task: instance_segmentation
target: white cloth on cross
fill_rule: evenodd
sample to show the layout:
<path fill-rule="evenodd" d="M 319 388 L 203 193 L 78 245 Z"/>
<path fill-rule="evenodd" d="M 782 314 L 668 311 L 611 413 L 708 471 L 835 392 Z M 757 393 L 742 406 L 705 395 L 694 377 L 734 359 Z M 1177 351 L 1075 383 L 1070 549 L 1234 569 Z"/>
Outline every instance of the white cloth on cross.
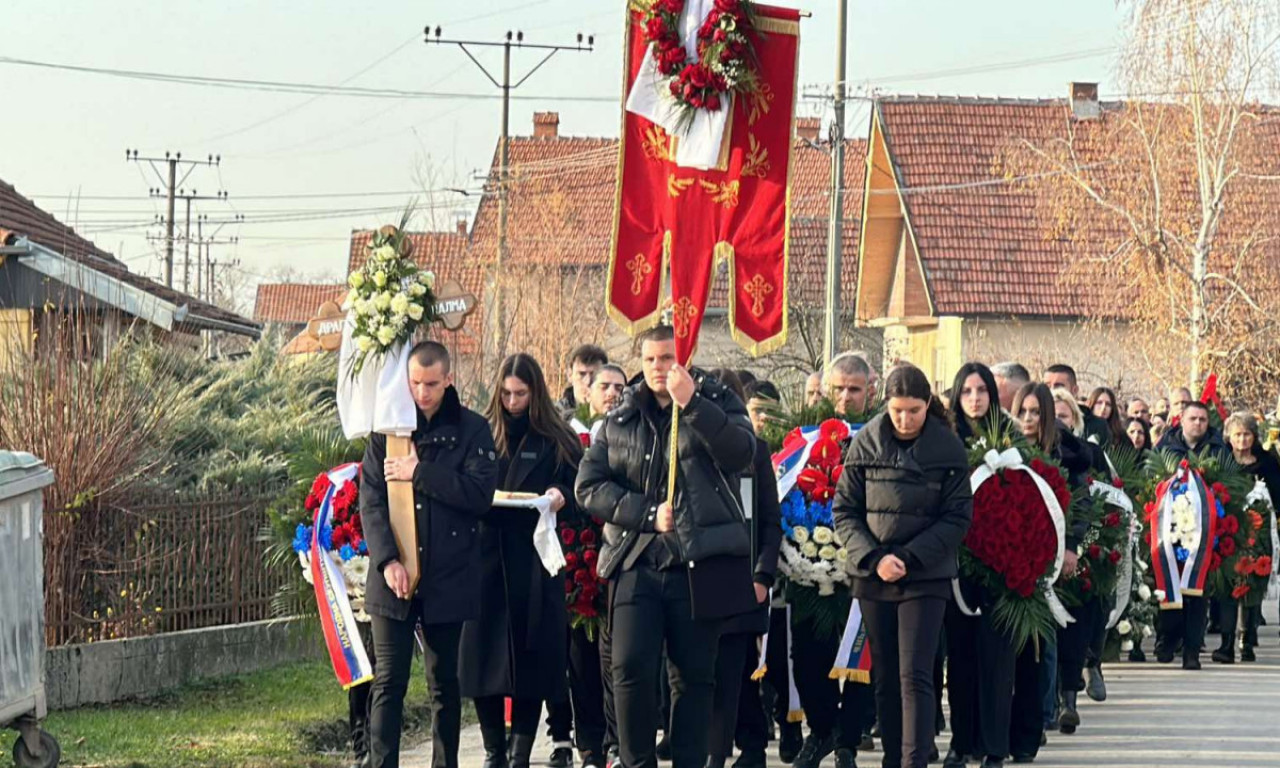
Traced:
<path fill-rule="evenodd" d="M 349 313 L 344 324 L 338 364 L 337 402 L 342 429 L 347 439 L 352 440 L 368 436 L 371 432 L 409 437 L 417 426 L 417 408 L 408 385 L 407 366 L 410 347 L 405 344 L 394 346 L 382 357 L 369 356 L 359 374 L 350 377 L 350 367 L 358 349 L 353 337 L 355 324 L 354 313 Z"/>
<path fill-rule="evenodd" d="M 719 110 L 695 109 L 692 120 L 682 131 L 679 122 L 680 108 L 665 82 L 665 76 L 659 71 L 651 44 L 646 50 L 639 71 L 628 95 L 626 109 L 662 127 L 668 134 L 679 138 L 674 161 L 679 166 L 705 170 L 716 167 L 732 104 L 732 93 L 726 93 Z M 704 20 L 714 7 L 714 0 L 687 0 L 680 18 L 679 29 L 690 62 L 697 60 L 697 33 Z"/>

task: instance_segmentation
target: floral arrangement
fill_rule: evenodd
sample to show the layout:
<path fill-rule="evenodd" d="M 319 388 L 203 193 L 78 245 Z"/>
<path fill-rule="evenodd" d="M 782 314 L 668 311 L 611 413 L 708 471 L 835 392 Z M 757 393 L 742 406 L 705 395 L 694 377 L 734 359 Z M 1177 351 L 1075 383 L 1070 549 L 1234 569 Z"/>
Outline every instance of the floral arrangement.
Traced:
<path fill-rule="evenodd" d="M 370 621 L 364 610 L 364 596 L 370 566 L 367 546 L 364 540 L 358 498 L 358 475 L 356 480 L 346 480 L 335 492 L 332 504 L 332 524 L 324 526 L 319 533 L 320 544 L 340 566 L 353 611 L 358 621 Z M 292 545 L 302 569 L 303 577 L 308 584 L 313 584 L 311 561 L 312 525 L 300 522 L 295 529 Z M 315 512 L 332 486 L 327 472 L 322 472 L 315 478 L 304 504 L 308 519 L 314 519 Z"/>
<path fill-rule="evenodd" d="M 1089 480 L 1085 485 L 1091 488 L 1090 495 L 1079 503 L 1074 511 L 1076 515 L 1086 515 L 1089 520 L 1089 526 L 1076 551 L 1078 558 L 1077 568 L 1072 577 L 1061 580 L 1057 589 L 1067 605 L 1080 605 L 1095 597 L 1111 595 L 1116 591 L 1125 550 L 1130 545 L 1127 515 L 1124 509 L 1109 502 L 1107 495 L 1092 489 L 1093 481 Z M 1115 488 L 1124 488 L 1123 480 L 1116 478 L 1109 483 Z"/>
<path fill-rule="evenodd" d="M 696 60 L 690 61 L 680 31 L 680 20 L 686 0 L 640 0 L 632 5 L 640 12 L 645 40 L 652 45 L 653 59 L 680 111 L 680 125 L 687 125 L 696 110 L 718 111 L 729 104 L 729 93 L 754 93 L 759 87 L 753 46 L 749 36 L 754 29 L 752 3 L 748 0 L 715 0 L 714 7 L 699 28 L 696 40 Z"/>
<path fill-rule="evenodd" d="M 601 527 L 594 519 L 588 518 L 585 524 L 573 524 L 563 521 L 559 523 L 558 530 L 565 558 L 565 598 L 570 617 L 571 628 L 584 628 L 589 639 L 594 640 L 607 614 L 606 592 L 597 572 Z"/>
<path fill-rule="evenodd" d="M 368 253 L 366 261 L 348 277 L 349 293 L 343 306 L 354 318 L 353 340 L 357 346 L 356 354 L 351 359 L 350 376 L 358 375 L 370 357 L 377 359 L 387 354 L 392 348 L 409 340 L 417 328 L 434 320 L 434 273 L 420 269 L 410 256 L 413 244 L 404 229 L 410 216 L 407 210 L 399 227 L 387 225 L 375 232 L 366 246 Z"/>
<path fill-rule="evenodd" d="M 815 621 L 816 629 L 825 634 L 838 630 L 843 623 L 850 599 L 849 591 L 850 577 L 846 567 L 848 555 L 834 528 L 832 506 L 836 487 L 843 470 L 843 443 L 850 438 L 850 428 L 844 421 L 832 418 L 821 423 L 804 468 L 799 472 L 794 487 L 785 494 L 780 502 L 781 522 L 784 532 L 780 553 L 779 569 L 787 581 L 787 595 L 796 612 Z M 783 450 L 807 439 L 797 427 L 784 439 Z"/>

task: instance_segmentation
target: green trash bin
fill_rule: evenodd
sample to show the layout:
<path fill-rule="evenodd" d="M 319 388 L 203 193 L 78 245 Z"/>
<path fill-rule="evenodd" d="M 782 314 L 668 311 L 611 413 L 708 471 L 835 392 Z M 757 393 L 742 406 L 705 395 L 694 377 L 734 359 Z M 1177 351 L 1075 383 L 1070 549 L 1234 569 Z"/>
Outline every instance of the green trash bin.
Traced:
<path fill-rule="evenodd" d="M 53 482 L 53 474 L 41 460 L 29 454 L 0 450 L 0 727 L 13 727 L 20 733 L 13 750 L 14 764 L 20 768 L 53 768 L 60 760 L 60 749 L 55 739 L 40 728 L 39 723 L 47 714 L 44 680 L 45 639 L 44 634 L 43 513 L 42 490 Z"/>

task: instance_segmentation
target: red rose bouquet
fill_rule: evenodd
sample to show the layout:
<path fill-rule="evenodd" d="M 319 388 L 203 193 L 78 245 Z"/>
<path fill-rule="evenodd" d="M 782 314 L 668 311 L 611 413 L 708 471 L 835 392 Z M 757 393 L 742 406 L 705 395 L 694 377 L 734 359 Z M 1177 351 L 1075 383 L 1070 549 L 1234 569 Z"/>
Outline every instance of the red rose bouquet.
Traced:
<path fill-rule="evenodd" d="M 974 517 L 960 551 L 960 572 L 966 581 L 980 588 L 987 606 L 969 606 L 962 590 L 957 589 L 958 599 L 964 612 L 976 613 L 978 609 L 991 611 L 997 625 L 1011 636 L 1017 649 L 1034 637 L 1049 637 L 1053 631 L 1056 600 L 1050 588 L 1063 545 L 1051 510 L 1051 502 L 1063 514 L 1070 508 L 1071 496 L 1060 468 L 1043 458 L 1034 458 L 1026 464 L 1022 442 L 1008 435 L 979 437 L 970 452 L 974 498 Z M 1005 447 L 1000 451 L 985 448 L 993 445 Z"/>
<path fill-rule="evenodd" d="M 573 628 L 584 628 L 589 639 L 594 640 L 607 612 L 605 583 L 598 577 L 597 566 L 602 533 L 601 527 L 595 520 L 588 518 L 585 523 L 564 521 L 559 523 L 558 530 L 565 558 L 565 598 L 570 616 L 570 623 Z"/>
<path fill-rule="evenodd" d="M 1090 493 L 1078 502 L 1073 511 L 1074 520 L 1078 521 L 1080 516 L 1088 518 L 1089 526 L 1077 550 L 1078 562 L 1075 574 L 1058 582 L 1058 591 L 1067 605 L 1081 605 L 1092 598 L 1115 594 L 1126 549 L 1130 545 L 1128 520 L 1129 514 L 1101 484 L 1091 480 L 1086 483 Z"/>

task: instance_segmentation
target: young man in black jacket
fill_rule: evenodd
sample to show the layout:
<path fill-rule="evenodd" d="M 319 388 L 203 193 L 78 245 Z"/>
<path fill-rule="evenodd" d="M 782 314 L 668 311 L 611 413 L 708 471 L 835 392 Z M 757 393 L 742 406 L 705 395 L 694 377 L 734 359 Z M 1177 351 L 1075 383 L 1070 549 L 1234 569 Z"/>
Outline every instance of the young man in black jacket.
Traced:
<path fill-rule="evenodd" d="M 575 493 L 584 511 L 606 521 L 598 568 L 601 577 L 614 581 L 611 614 L 614 694 L 622 761 L 628 768 L 654 768 L 658 680 L 664 643 L 669 661 L 672 696 L 670 741 L 674 768 L 704 768 L 721 618 L 749 611 L 756 603 L 749 562 L 750 540 L 739 495 L 738 475 L 750 469 L 757 448 L 743 402 L 713 378 L 695 376 L 677 363 L 673 329 L 660 325 L 639 337 L 644 379 L 626 392 L 582 460 Z M 674 468 L 667 466 L 674 406 L 679 406 L 678 452 Z M 674 501 L 667 498 L 668 472 L 676 472 Z"/>
<path fill-rule="evenodd" d="M 402 458 L 387 458 L 385 435 L 372 435 L 363 461 L 360 497 L 363 529 L 374 573 L 368 579 L 365 609 L 371 616 L 377 663 L 371 698 L 371 768 L 397 768 L 403 719 L 403 702 L 411 669 L 415 627 L 421 622 L 428 687 L 434 708 L 432 768 L 457 768 L 462 704 L 457 670 L 462 622 L 479 617 L 481 567 L 477 533 L 480 516 L 489 510 L 497 483 L 498 465 L 488 421 L 463 407 L 453 386 L 448 349 L 434 341 L 420 342 L 410 353 L 407 376 L 418 411 L 418 424 L 412 435 L 410 455 Z M 387 481 L 412 482 L 421 580 L 413 592 L 390 523 Z"/>

